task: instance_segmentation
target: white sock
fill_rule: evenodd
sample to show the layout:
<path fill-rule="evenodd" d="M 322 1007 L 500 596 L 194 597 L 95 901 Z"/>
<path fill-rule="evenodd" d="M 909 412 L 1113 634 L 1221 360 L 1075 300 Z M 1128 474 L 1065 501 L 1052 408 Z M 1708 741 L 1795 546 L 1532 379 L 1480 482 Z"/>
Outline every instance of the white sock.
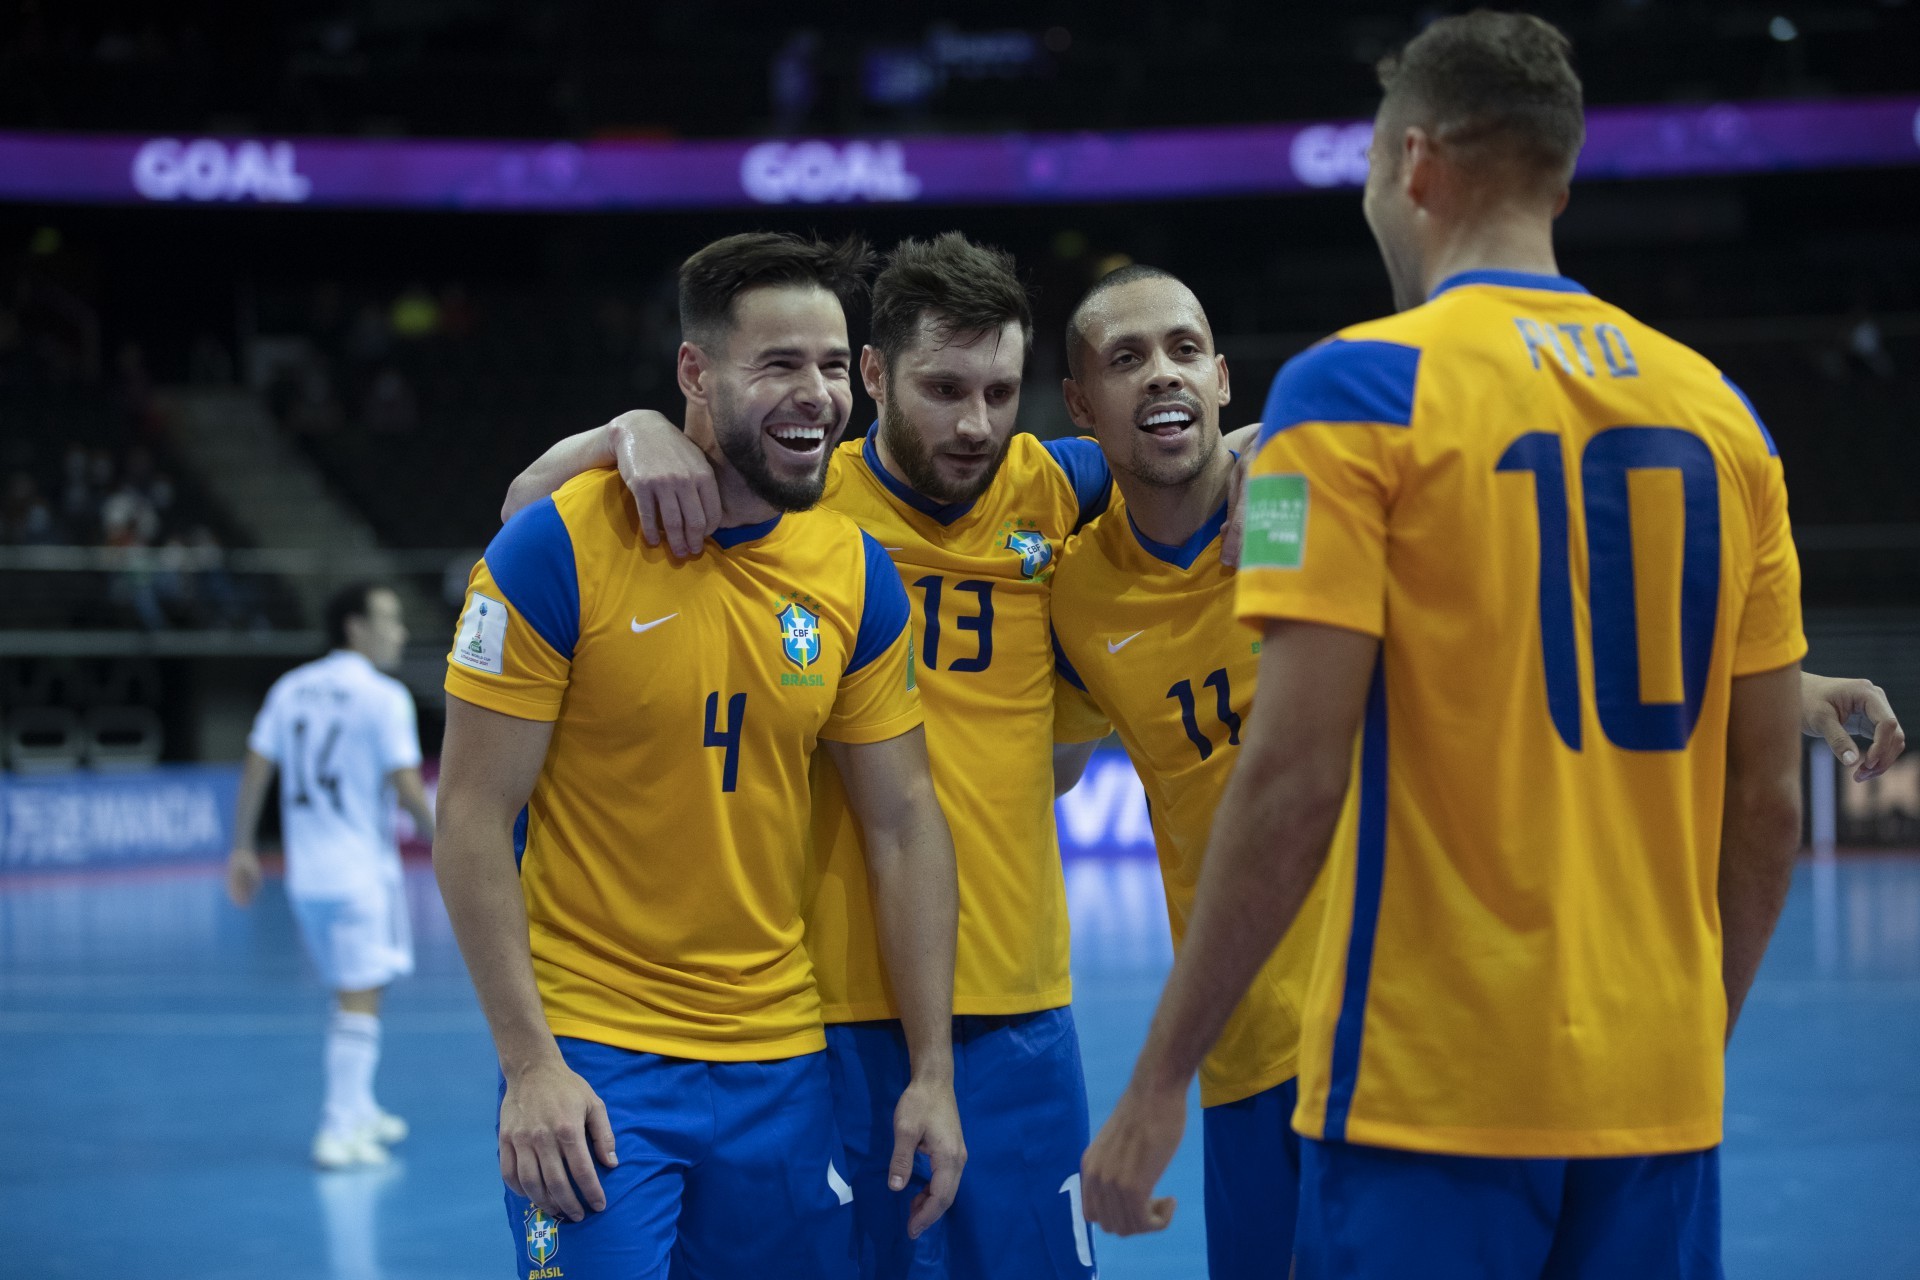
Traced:
<path fill-rule="evenodd" d="M 376 1112 L 372 1084 L 380 1053 L 381 1027 L 377 1015 L 336 1010 L 330 1020 L 325 1052 L 326 1089 L 322 1120 L 322 1130 L 341 1135 L 352 1134 L 370 1121 Z"/>

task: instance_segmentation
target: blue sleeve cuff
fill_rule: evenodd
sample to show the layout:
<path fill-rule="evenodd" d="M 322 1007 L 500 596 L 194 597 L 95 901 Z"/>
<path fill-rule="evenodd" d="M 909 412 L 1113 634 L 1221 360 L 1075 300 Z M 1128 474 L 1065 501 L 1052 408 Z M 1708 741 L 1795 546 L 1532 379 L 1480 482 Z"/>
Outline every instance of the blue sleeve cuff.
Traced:
<path fill-rule="evenodd" d="M 907 625 L 909 614 L 909 601 L 898 572 L 890 558 L 875 539 L 863 531 L 861 535 L 865 555 L 866 587 L 863 613 L 846 674 L 852 675 L 883 655 L 898 638 Z"/>
<path fill-rule="evenodd" d="M 1104 512 L 1110 502 L 1112 487 L 1111 471 L 1097 442 L 1073 436 L 1043 441 L 1044 448 L 1067 474 L 1080 506 L 1075 531 Z"/>
<path fill-rule="evenodd" d="M 1057 632 L 1053 632 L 1051 637 L 1057 673 L 1075 688 L 1087 693 L 1086 687 L 1065 653 L 1058 639 Z"/>
<path fill-rule="evenodd" d="M 550 497 L 515 514 L 494 538 L 484 554 L 488 570 L 511 606 L 558 655 L 571 660 L 578 639 L 580 620 L 580 593 L 571 535 Z"/>

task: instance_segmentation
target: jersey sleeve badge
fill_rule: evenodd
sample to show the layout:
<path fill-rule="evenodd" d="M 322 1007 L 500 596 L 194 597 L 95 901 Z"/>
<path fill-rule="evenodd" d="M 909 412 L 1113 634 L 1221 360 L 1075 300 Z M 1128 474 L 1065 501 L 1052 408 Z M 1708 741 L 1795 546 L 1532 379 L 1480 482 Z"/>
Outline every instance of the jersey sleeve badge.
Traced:
<path fill-rule="evenodd" d="M 466 612 L 462 619 L 451 655 L 453 660 L 474 669 L 497 675 L 503 674 L 508 617 L 507 610 L 502 603 L 476 591 L 472 593 Z"/>

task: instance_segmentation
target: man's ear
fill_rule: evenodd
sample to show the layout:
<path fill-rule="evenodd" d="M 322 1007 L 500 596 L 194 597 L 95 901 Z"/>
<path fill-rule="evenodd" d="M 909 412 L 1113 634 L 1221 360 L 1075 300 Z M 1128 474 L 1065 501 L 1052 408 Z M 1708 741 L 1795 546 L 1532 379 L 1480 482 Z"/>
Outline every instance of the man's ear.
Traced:
<path fill-rule="evenodd" d="M 709 395 L 706 381 L 709 365 L 706 353 L 692 343 L 683 341 L 678 349 L 676 371 L 678 384 L 683 394 L 690 403 L 705 405 Z"/>
<path fill-rule="evenodd" d="M 1071 420 L 1078 429 L 1089 434 L 1094 433 L 1094 417 L 1090 403 L 1082 389 L 1075 379 L 1068 378 L 1062 380 L 1062 393 Z"/>
<path fill-rule="evenodd" d="M 869 396 L 877 406 L 884 406 L 886 398 L 886 366 L 884 356 L 871 344 L 863 346 L 860 359 L 860 370 L 863 384 Z"/>
<path fill-rule="evenodd" d="M 1416 207 L 1425 208 L 1432 195 L 1437 176 L 1436 169 L 1439 162 L 1436 142 L 1425 130 L 1415 126 L 1409 126 L 1403 135 L 1401 153 L 1401 181 L 1411 201 Z"/>
<path fill-rule="evenodd" d="M 1215 355 L 1219 392 L 1219 405 L 1224 406 L 1231 402 L 1230 380 L 1227 360 L 1224 355 Z"/>

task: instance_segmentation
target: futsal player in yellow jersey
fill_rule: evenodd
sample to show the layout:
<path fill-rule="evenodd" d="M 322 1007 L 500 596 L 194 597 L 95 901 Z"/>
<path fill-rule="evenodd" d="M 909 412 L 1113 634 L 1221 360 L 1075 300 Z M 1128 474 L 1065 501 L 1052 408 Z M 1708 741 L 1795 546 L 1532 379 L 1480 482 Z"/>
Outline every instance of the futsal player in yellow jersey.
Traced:
<path fill-rule="evenodd" d="M 852 1194 L 835 1123 L 815 979 L 802 939 L 808 769 L 817 747 L 834 757 L 866 836 L 865 860 L 912 1065 L 889 1104 L 889 1155 L 903 1180 L 917 1149 L 932 1160 L 931 1185 L 901 1229 L 918 1234 L 946 1208 L 964 1157 L 955 1105 L 949 1012 L 956 899 L 950 840 L 928 777 L 904 591 L 884 552 L 843 515 L 807 510 L 820 494 L 831 439 L 845 425 L 851 359 L 840 298 L 860 285 L 866 248 L 754 234 L 719 241 L 689 259 L 681 274 L 680 383 L 688 398 L 689 436 L 712 455 L 725 523 L 706 556 L 683 562 L 643 543 L 632 496 L 613 474 L 586 475 L 508 522 L 476 568 L 450 661 L 436 864 L 451 918 L 494 1034 L 503 1070 L 500 1145 L 509 1219 L 528 1277 L 843 1276 L 855 1266 Z"/>
<path fill-rule="evenodd" d="M 1210 324 L 1198 300 L 1182 282 L 1155 268 L 1133 265 L 1103 278 L 1077 306 L 1069 330 L 1068 404 L 1076 425 L 1093 433 L 1109 460 L 1120 492 L 1112 507 L 1067 544 L 1055 581 L 1053 617 L 1062 676 L 1056 734 L 1066 741 L 1090 741 L 1116 727 L 1147 793 L 1175 947 L 1181 946 L 1216 806 L 1233 767 L 1253 693 L 1261 638 L 1234 618 L 1234 574 L 1220 556 L 1235 463 L 1219 429 L 1220 408 L 1231 399 L 1226 363 L 1215 351 Z M 1204 1123 L 1207 1272 L 1214 1280 L 1285 1279 L 1291 1254 L 1298 1193 L 1298 1144 L 1291 1131 L 1300 1008 L 1316 935 L 1310 909 L 1265 962 L 1199 1070 Z"/>
<path fill-rule="evenodd" d="M 1798 579 L 1779 461 L 1752 409 L 1707 361 L 1558 276 L 1550 238 L 1582 136 L 1580 92 L 1562 35 L 1534 17 L 1484 12 L 1436 22 L 1386 64 L 1365 205 L 1404 313 L 1346 331 L 1290 362 L 1269 397 L 1252 487 L 1238 611 L 1264 630 L 1259 692 L 1215 827 L 1188 936 L 1114 1128 L 1088 1153 L 1089 1216 L 1135 1230 L 1167 1212 L 1137 1194 L 1139 1173 L 1157 1176 L 1177 1141 L 1184 1084 L 1327 860 L 1327 911 L 1304 1013 L 1296 1126 L 1305 1138 L 1296 1260 L 1299 1276 L 1718 1276 L 1722 1050 L 1783 901 L 1799 832 Z"/>
<path fill-rule="evenodd" d="M 847 1145 L 867 1276 L 1092 1277 L 1094 1252 L 1079 1205 L 1078 1162 L 1087 1138 L 1086 1098 L 1070 1002 L 1067 910 L 1053 819 L 1053 656 L 1047 617 L 1055 557 L 1068 535 L 1107 505 L 1111 480 L 1097 445 L 1082 438 L 1044 442 L 1012 433 L 1031 328 L 1030 306 L 1008 256 L 951 234 L 897 246 L 874 285 L 872 339 L 861 368 L 881 421 L 833 453 L 822 506 L 855 519 L 890 556 L 915 610 L 911 628 L 936 792 L 953 829 L 960 884 L 960 932 L 953 998 L 956 1086 L 968 1139 L 968 1171 L 951 1214 L 907 1249 L 900 1221 L 907 1201 L 891 1187 L 892 1102 L 909 1067 L 899 985 L 884 968 L 861 848 L 865 816 L 845 801 L 842 771 L 815 768 L 812 830 L 819 865 L 808 889 L 806 942 L 819 982 L 842 1137 Z M 649 413 L 635 426 L 563 440 L 517 483 L 510 504 L 585 468 L 620 463 L 643 494 L 642 517 L 678 475 L 693 482 L 662 504 L 670 526 L 705 527 L 705 463 L 667 421 Z"/>

